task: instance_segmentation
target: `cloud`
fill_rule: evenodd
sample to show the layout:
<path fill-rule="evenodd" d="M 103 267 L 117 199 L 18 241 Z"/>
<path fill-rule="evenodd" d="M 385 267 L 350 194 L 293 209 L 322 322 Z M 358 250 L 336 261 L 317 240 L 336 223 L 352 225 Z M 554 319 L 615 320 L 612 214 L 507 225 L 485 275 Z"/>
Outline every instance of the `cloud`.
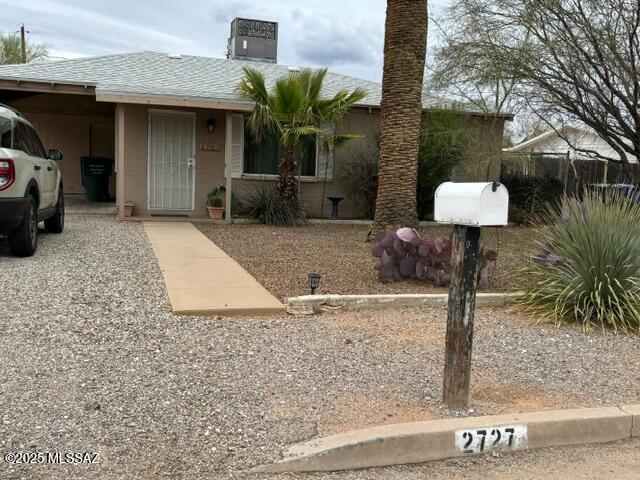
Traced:
<path fill-rule="evenodd" d="M 127 15 L 123 15 L 116 10 L 111 14 L 96 13 L 95 11 L 61 2 L 50 0 L 40 0 L 36 1 L 24 0 L 16 7 L 28 11 L 30 15 L 48 14 L 50 20 L 46 25 L 57 27 L 57 31 L 62 31 L 56 21 L 56 17 L 63 20 L 73 20 L 78 28 L 72 29 L 66 33 L 72 35 L 77 31 L 87 33 L 87 28 L 96 28 L 114 38 L 118 32 L 135 32 L 140 38 L 163 42 L 171 42 L 179 45 L 186 43 L 181 36 L 172 33 L 171 29 L 153 28 L 137 21 Z M 123 4 L 121 12 L 127 11 L 128 5 Z"/>
<path fill-rule="evenodd" d="M 30 31 L 29 41 L 45 44 L 54 56 L 69 57 L 147 50 L 219 57 L 225 55 L 230 21 L 237 16 L 275 21 L 279 22 L 279 63 L 304 66 L 326 66 L 340 73 L 376 80 L 381 78 L 385 10 L 386 0 L 261 0 L 182 0 L 178 2 L 167 0 L 23 0 L 19 2 L 0 0 L 0 31 L 15 31 L 24 21 Z M 439 3 L 448 0 L 435 0 Z"/>
<path fill-rule="evenodd" d="M 335 20 L 324 19 L 320 21 L 313 19 L 305 19 L 297 34 L 298 40 L 295 45 L 295 54 L 303 61 L 307 61 L 316 64 L 330 66 L 355 64 L 368 65 L 375 64 L 382 51 L 383 33 L 357 22 L 346 23 Z"/>

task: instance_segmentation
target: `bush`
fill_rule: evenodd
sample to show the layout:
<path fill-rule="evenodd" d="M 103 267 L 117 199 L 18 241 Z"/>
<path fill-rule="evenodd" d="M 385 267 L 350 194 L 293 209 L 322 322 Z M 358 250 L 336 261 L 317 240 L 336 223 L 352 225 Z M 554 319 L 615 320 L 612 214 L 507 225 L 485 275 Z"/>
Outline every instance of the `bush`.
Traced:
<path fill-rule="evenodd" d="M 377 232 L 372 252 L 376 259 L 375 268 L 378 272 L 378 280 L 383 283 L 402 281 L 409 278 L 416 278 L 429 281 L 438 286 L 450 284 L 452 268 L 451 264 L 452 242 L 450 237 L 422 238 L 416 230 L 407 227 L 385 232 Z M 488 261 L 496 261 L 496 253 L 490 250 L 485 253 L 481 245 L 480 263 L 478 276 L 481 286 L 487 286 L 489 282 L 489 276 Z"/>
<path fill-rule="evenodd" d="M 515 173 L 502 173 L 501 182 L 507 189 L 509 193 L 509 221 L 519 225 L 529 225 L 540 223 L 545 216 L 545 212 L 550 208 L 557 208 L 561 201 L 563 194 L 563 185 L 561 181 L 550 176 L 534 177 Z"/>
<path fill-rule="evenodd" d="M 242 213 L 251 218 L 257 219 L 262 223 L 272 226 L 290 226 L 302 223 L 304 219 L 304 213 L 299 203 L 297 198 L 289 200 L 282 198 L 275 186 L 271 185 L 257 188 L 242 200 Z"/>
<path fill-rule="evenodd" d="M 336 165 L 336 180 L 348 194 L 349 198 L 361 212 L 365 219 L 374 219 L 378 180 L 378 149 L 377 144 L 366 144 L 362 142 L 357 142 L 345 149 Z"/>
<path fill-rule="evenodd" d="M 468 129 L 468 117 L 455 110 L 440 110 L 427 112 L 423 118 L 421 131 L 418 164 L 417 195 L 417 212 L 420 219 L 430 218 L 433 213 L 435 191 L 440 184 L 451 179 L 452 171 L 466 156 L 469 142 Z"/>
<path fill-rule="evenodd" d="M 562 215 L 554 209 L 548 209 L 545 224 L 540 227 L 543 239 L 539 243 L 540 251 L 523 272 L 532 281 L 519 301 L 528 311 L 541 315 L 543 319 L 557 323 L 574 322 L 582 323 L 585 330 L 598 326 L 640 334 L 640 204 L 615 192 L 609 192 L 603 197 L 593 192 L 587 192 L 582 202 L 575 198 L 567 200 Z"/>

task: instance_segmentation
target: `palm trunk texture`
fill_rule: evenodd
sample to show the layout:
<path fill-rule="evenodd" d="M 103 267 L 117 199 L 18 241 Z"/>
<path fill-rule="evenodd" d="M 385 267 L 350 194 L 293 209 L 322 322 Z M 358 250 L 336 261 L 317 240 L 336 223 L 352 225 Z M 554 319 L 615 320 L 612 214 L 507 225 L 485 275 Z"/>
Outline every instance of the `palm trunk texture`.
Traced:
<path fill-rule="evenodd" d="M 279 176 L 277 182 L 278 190 L 281 197 L 287 200 L 290 200 L 296 197 L 296 189 L 295 166 L 294 152 L 289 150 L 284 152 L 284 157 L 281 163 Z"/>
<path fill-rule="evenodd" d="M 380 129 L 379 182 L 377 195 L 374 228 L 385 229 L 398 225 L 413 226 L 417 225 L 416 196 L 417 168 L 422 109 L 421 104 L 426 53 L 428 15 L 426 0 L 388 0 L 386 15 Z"/>

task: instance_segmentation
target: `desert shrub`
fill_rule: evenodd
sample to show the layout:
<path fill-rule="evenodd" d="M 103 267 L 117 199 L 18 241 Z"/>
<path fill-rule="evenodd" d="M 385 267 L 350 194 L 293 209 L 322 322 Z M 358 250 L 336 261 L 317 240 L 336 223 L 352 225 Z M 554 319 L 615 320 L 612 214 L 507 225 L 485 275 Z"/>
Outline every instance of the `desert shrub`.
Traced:
<path fill-rule="evenodd" d="M 530 225 L 539 223 L 546 217 L 546 213 L 549 208 L 557 208 L 563 196 L 563 185 L 561 181 L 550 176 L 527 176 L 516 173 L 502 173 L 501 182 L 507 189 L 509 193 L 509 221 L 519 225 Z"/>
<path fill-rule="evenodd" d="M 375 268 L 378 272 L 378 278 L 381 283 L 396 282 L 411 278 L 429 281 L 438 286 L 450 284 L 452 268 L 451 264 L 452 242 L 451 237 L 422 237 L 416 230 L 409 228 L 402 228 L 377 233 L 373 246 L 372 252 L 376 259 Z M 496 260 L 496 253 L 492 251 L 486 251 L 481 247 L 479 274 L 480 286 L 487 286 L 489 282 L 489 275 L 488 262 Z"/>
<path fill-rule="evenodd" d="M 339 159 L 336 163 L 336 180 L 348 194 L 349 198 L 361 212 L 365 219 L 374 219 L 378 180 L 378 150 L 377 143 L 367 143 L 359 141 L 344 149 Z"/>
<path fill-rule="evenodd" d="M 539 243 L 540 251 L 522 273 L 530 279 L 530 283 L 519 302 L 526 309 L 542 316 L 542 319 L 560 324 L 564 322 L 579 322 L 587 331 L 595 326 L 605 327 L 640 334 L 640 205 L 632 198 L 626 198 L 618 192 L 609 192 L 604 195 L 586 192 L 582 201 L 574 198 L 568 199 L 560 214 L 556 209 L 548 209 L 546 221 L 540 228 L 542 239 Z"/>
<path fill-rule="evenodd" d="M 257 219 L 262 223 L 273 226 L 290 226 L 299 224 L 304 221 L 304 213 L 297 198 L 288 200 L 282 197 L 274 185 L 260 186 L 248 194 L 242 201 L 241 213 L 251 218 Z"/>
<path fill-rule="evenodd" d="M 423 118 L 421 131 L 418 164 L 417 195 L 417 204 L 418 218 L 423 219 L 429 218 L 433 212 L 435 190 L 443 182 L 450 180 L 454 168 L 463 161 L 467 153 L 469 142 L 468 118 L 463 114 L 455 110 L 437 110 L 426 113 Z"/>

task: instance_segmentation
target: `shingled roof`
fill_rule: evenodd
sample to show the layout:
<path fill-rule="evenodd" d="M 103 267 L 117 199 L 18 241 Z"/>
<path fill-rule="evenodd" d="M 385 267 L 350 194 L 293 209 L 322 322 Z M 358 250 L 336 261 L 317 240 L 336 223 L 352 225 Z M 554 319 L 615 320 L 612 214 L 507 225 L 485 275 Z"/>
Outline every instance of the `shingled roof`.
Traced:
<path fill-rule="evenodd" d="M 272 84 L 277 78 L 291 71 L 292 67 L 279 64 L 183 55 L 174 55 L 145 51 L 131 53 L 24 64 L 0 66 L 0 80 L 12 80 L 79 84 L 95 87 L 96 93 L 147 96 L 164 96 L 221 101 L 240 101 L 236 88 L 242 76 L 242 67 L 248 64 L 262 71 L 268 84 Z M 358 105 L 368 107 L 380 107 L 381 87 L 379 83 L 334 73 L 329 71 L 325 79 L 325 94 L 331 95 L 342 89 L 364 88 L 369 94 Z M 471 113 L 483 113 L 473 108 L 453 101 L 431 96 L 424 92 L 422 99 L 424 109 L 448 108 L 454 105 Z"/>

